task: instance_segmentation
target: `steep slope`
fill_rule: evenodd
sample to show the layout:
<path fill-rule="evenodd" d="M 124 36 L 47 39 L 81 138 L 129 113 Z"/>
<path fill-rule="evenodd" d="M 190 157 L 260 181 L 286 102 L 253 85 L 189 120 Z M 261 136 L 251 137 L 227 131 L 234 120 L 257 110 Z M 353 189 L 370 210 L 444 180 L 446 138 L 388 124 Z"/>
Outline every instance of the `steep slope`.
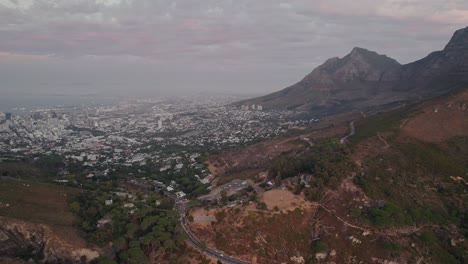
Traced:
<path fill-rule="evenodd" d="M 84 255 L 88 261 L 99 256 L 99 252 L 92 250 L 82 237 L 75 225 L 76 218 L 67 206 L 67 196 L 79 192 L 79 190 L 35 181 L 31 181 L 0 177 L 0 263 L 11 263 L 9 258 L 18 259 L 27 261 L 31 259 L 38 263 L 81 263 Z M 0 171 L 12 168 L 3 162 L 0 166 Z M 24 170 L 35 171 L 23 165 Z M 18 166 L 25 164 L 14 164 Z"/>
<path fill-rule="evenodd" d="M 393 91 L 408 92 L 410 96 L 427 96 L 444 93 L 448 89 L 457 88 L 468 82 L 468 27 L 456 31 L 450 41 L 442 51 L 437 51 L 430 54 L 426 57 L 415 62 L 404 65 L 401 68 L 386 72 L 383 77 L 383 82 L 391 82 Z"/>
<path fill-rule="evenodd" d="M 263 105 L 267 108 L 282 108 L 306 110 L 320 108 L 331 108 L 338 107 L 349 102 L 358 102 L 372 96 L 378 92 L 378 84 L 384 72 L 391 69 L 399 68 L 400 64 L 396 61 L 384 55 L 380 55 L 374 52 L 359 48 L 354 48 L 349 54 L 342 58 L 331 58 L 313 71 L 302 80 L 294 85 L 287 88 L 281 91 L 253 100 L 253 102 L 258 104 Z"/>
<path fill-rule="evenodd" d="M 401 101 L 414 100 L 439 95 L 462 86 L 468 83 L 468 27 L 456 31 L 451 40 L 442 51 L 433 52 L 426 57 L 413 63 L 402 65 L 387 56 L 360 48 L 354 48 L 351 53 L 342 58 L 331 58 L 314 70 L 301 81 L 280 91 L 261 97 L 240 102 L 236 105 L 249 105 L 253 104 L 260 105 L 265 109 L 292 109 L 330 114 L 347 110 L 363 110 L 374 106 L 378 106 Z"/>
<path fill-rule="evenodd" d="M 39 263 L 83 263 L 81 259 L 91 260 L 98 257 L 100 253 L 79 245 L 78 241 L 71 240 L 64 235 L 48 225 L 24 221 L 12 218 L 7 218 L 0 216 L 0 256 L 5 257 L 11 257 L 26 260 L 32 259 Z M 4 261 L 0 257 L 0 263 L 9 263 L 9 259 Z"/>

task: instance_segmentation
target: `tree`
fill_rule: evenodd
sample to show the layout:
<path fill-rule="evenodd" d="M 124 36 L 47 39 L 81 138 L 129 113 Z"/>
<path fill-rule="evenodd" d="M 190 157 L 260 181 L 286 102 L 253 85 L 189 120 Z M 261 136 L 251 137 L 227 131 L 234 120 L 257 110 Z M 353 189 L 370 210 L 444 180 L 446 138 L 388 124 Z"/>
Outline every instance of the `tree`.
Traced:
<path fill-rule="evenodd" d="M 80 204 L 76 201 L 74 202 L 72 202 L 69 207 L 70 207 L 70 209 L 73 213 L 77 214 L 80 210 Z"/>
<path fill-rule="evenodd" d="M 216 215 L 216 219 L 219 223 L 220 222 L 226 217 L 226 213 L 223 211 L 221 211 L 217 213 Z"/>
<path fill-rule="evenodd" d="M 262 210 L 266 210 L 267 208 L 267 207 L 266 203 L 262 202 L 260 202 L 259 204 L 258 202 L 257 209 Z"/>
<path fill-rule="evenodd" d="M 227 196 L 227 192 L 224 190 L 222 190 L 221 193 L 221 201 L 223 206 L 227 205 L 228 198 Z"/>
<path fill-rule="evenodd" d="M 281 182 L 282 178 L 281 177 L 281 173 L 279 172 L 277 176 L 276 176 L 274 181 L 275 183 L 275 187 L 277 188 L 281 186 Z"/>

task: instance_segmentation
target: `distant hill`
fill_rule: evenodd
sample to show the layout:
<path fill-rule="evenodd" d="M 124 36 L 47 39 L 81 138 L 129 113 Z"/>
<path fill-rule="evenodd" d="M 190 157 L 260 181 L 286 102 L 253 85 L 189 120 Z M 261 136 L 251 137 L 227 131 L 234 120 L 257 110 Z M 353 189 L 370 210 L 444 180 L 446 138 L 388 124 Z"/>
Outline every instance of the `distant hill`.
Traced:
<path fill-rule="evenodd" d="M 303 79 L 297 83 L 280 91 L 257 98 L 237 102 L 236 105 L 261 105 L 263 109 L 293 109 L 301 111 L 314 111 L 318 113 L 335 113 L 350 110 L 364 110 L 371 107 L 380 106 L 397 102 L 418 100 L 435 96 L 462 87 L 468 83 L 468 27 L 456 31 L 451 40 L 442 51 L 437 51 L 420 60 L 404 65 L 399 64 L 396 60 L 362 48 L 354 48 L 349 54 L 342 58 L 330 58 L 323 64 L 315 69 Z"/>

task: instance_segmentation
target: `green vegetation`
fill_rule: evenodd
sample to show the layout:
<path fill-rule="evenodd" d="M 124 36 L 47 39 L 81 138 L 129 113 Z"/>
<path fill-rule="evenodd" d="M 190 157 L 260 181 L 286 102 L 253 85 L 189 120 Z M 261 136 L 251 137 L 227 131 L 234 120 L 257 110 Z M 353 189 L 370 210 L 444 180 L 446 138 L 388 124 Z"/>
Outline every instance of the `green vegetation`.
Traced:
<path fill-rule="evenodd" d="M 461 196 L 464 192 L 464 185 L 449 179 L 453 175 L 464 175 L 465 166 L 459 157 L 453 156 L 450 151 L 433 144 L 413 140 L 405 143 L 397 142 L 392 143 L 394 151 L 370 159 L 362 165 L 366 168 L 364 173 L 355 177 L 354 182 L 362 188 L 371 198 L 385 201 L 386 207 L 389 203 L 392 207 L 372 208 L 363 213 L 374 223 L 380 225 L 410 225 L 424 223 L 442 223 L 451 222 L 461 225 L 466 213 L 464 202 Z M 468 149 L 468 145 L 456 145 L 460 150 Z M 451 146 L 450 141 L 447 145 Z"/>
<path fill-rule="evenodd" d="M 452 176 L 453 175 L 464 175 L 466 168 L 465 164 L 459 161 L 457 157 L 453 157 L 434 144 L 423 142 L 416 141 L 412 142 L 406 143 L 401 143 L 396 146 L 404 155 L 408 157 L 412 157 L 412 161 L 414 165 L 424 167 L 427 172 L 436 175 Z M 457 146 L 459 148 L 463 146 Z"/>
<path fill-rule="evenodd" d="M 445 234 L 440 237 L 437 236 L 437 234 L 431 231 L 426 231 L 419 236 L 419 240 L 428 248 L 434 257 L 434 262 L 439 263 L 449 263 L 447 264 L 465 263 L 468 258 L 468 250 L 458 247 L 453 247 L 448 244 L 450 242 L 443 238 L 449 234 Z"/>
<path fill-rule="evenodd" d="M 406 224 L 410 224 L 415 222 L 411 217 L 406 214 L 402 212 L 401 208 L 394 204 L 390 203 L 386 203 L 382 208 L 370 208 L 366 213 L 367 217 L 372 221 L 371 222 L 377 225 L 381 225 Z M 408 219 L 405 217 L 409 217 Z"/>
<path fill-rule="evenodd" d="M 227 216 L 225 211 L 221 211 L 217 212 L 215 216 L 217 221 L 218 222 L 219 222 L 223 221 L 226 217 Z"/>
<path fill-rule="evenodd" d="M 454 236 L 468 238 L 468 212 L 466 206 L 466 186 L 463 182 L 467 180 L 468 142 L 467 137 L 459 137 L 437 144 L 419 141 L 412 138 L 395 137 L 386 139 L 392 147 L 380 155 L 367 159 L 362 163 L 363 171 L 354 178 L 355 184 L 361 187 L 368 196 L 377 202 L 360 211 L 351 211 L 352 216 L 365 218 L 371 224 L 378 226 L 427 226 L 422 234 L 415 235 L 414 240 L 419 241 L 430 255 L 434 263 L 465 263 L 468 259 L 468 250 L 461 244 L 455 246 L 451 245 L 449 238 Z M 381 120 L 375 116 L 364 122 L 357 129 L 358 135 L 350 140 L 354 143 L 379 132 L 392 131 L 399 123 L 399 119 L 404 118 L 404 113 L 397 110 L 381 116 Z M 387 241 L 381 245 L 392 256 L 397 256 L 402 249 L 399 244 Z M 453 226 L 450 232 L 437 228 L 441 226 Z M 456 180 L 452 177 L 461 177 L 462 180 Z"/>
<path fill-rule="evenodd" d="M 273 162 L 269 170 L 270 177 L 277 177 L 278 179 L 283 179 L 299 175 L 302 173 L 308 173 L 314 176 L 313 180 L 309 184 L 313 187 L 306 189 L 306 196 L 311 200 L 320 200 L 323 191 L 325 187 L 329 187 L 336 188 L 343 178 L 355 169 L 355 165 L 351 158 L 350 152 L 346 147 L 335 140 L 330 140 L 319 142 L 312 148 L 300 153 L 289 153 L 281 156 Z M 296 186 L 295 193 L 300 193 L 303 187 L 299 182 Z"/>
<path fill-rule="evenodd" d="M 316 241 L 313 245 L 314 251 L 317 252 L 322 252 L 327 250 L 328 248 L 328 244 L 326 242 L 322 241 L 318 240 L 320 241 Z"/>
<path fill-rule="evenodd" d="M 149 257 L 155 254 L 172 263 L 179 263 L 183 262 L 184 253 L 187 249 L 184 240 L 188 238 L 178 222 L 179 216 L 178 212 L 171 210 L 174 204 L 170 198 L 154 195 L 146 197 L 146 201 L 136 200 L 132 201 L 125 197 L 118 197 L 105 190 L 98 189 L 94 191 L 87 191 L 79 194 L 70 199 L 69 204 L 71 210 L 75 211 L 80 218 L 79 225 L 90 241 L 103 245 L 109 241 L 114 241 L 113 246 L 119 263 L 151 263 Z M 112 198 L 112 205 L 105 205 L 105 201 Z M 156 199 L 161 202 L 159 206 L 154 206 Z M 133 206 L 123 206 L 131 203 Z"/>
<path fill-rule="evenodd" d="M 301 173 L 310 173 L 323 180 L 326 185 L 330 185 L 336 187 L 340 180 L 350 169 L 354 168 L 354 164 L 351 159 L 349 150 L 344 146 L 335 140 L 331 140 L 318 143 L 312 150 L 300 153 L 291 153 L 283 155 L 276 160 L 271 166 L 268 174 L 274 176 L 278 175 L 283 179 L 295 176 Z"/>
<path fill-rule="evenodd" d="M 222 190 L 221 193 L 221 202 L 223 206 L 227 205 L 228 198 L 227 196 L 227 192 L 224 190 Z"/>
<path fill-rule="evenodd" d="M 13 178 L 34 180 L 36 178 L 42 178 L 43 174 L 38 168 L 25 161 L 7 161 L 5 162 L 1 162 L 0 165 L 0 176 Z"/>
<path fill-rule="evenodd" d="M 262 202 L 259 202 L 257 205 L 257 209 L 262 210 L 266 210 L 267 208 L 267 207 L 266 203 Z"/>
<path fill-rule="evenodd" d="M 398 244 L 390 242 L 385 242 L 383 247 L 384 247 L 385 250 L 393 252 L 399 252 L 401 250 L 401 246 Z"/>
<path fill-rule="evenodd" d="M 369 137 L 376 136 L 378 132 L 390 131 L 398 129 L 401 123 L 401 120 L 407 117 L 409 107 L 404 107 L 391 111 L 383 113 L 379 113 L 359 121 L 355 123 L 356 130 L 355 134 L 348 138 L 352 145 L 353 145 Z"/>

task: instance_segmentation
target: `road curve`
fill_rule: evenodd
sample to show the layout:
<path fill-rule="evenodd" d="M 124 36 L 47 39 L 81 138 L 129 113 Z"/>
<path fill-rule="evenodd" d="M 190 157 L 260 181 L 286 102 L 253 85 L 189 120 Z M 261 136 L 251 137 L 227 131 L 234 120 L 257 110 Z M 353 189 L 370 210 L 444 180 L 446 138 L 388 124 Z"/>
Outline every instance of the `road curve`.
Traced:
<path fill-rule="evenodd" d="M 187 227 L 187 224 L 185 216 L 181 216 L 180 221 L 183 228 L 189 237 L 187 240 L 191 245 L 201 252 L 207 255 L 215 258 L 227 264 L 249 264 L 252 262 L 248 262 L 234 258 L 230 256 L 226 256 L 221 253 L 220 253 L 213 249 L 208 248 L 198 241 L 193 235 Z"/>
<path fill-rule="evenodd" d="M 350 133 L 346 136 L 340 139 L 340 143 L 342 144 L 346 143 L 347 139 L 355 134 L 355 130 L 354 121 L 351 121 L 349 125 L 350 129 Z"/>
<path fill-rule="evenodd" d="M 165 194 L 175 200 L 174 209 L 181 215 L 179 220 L 183 229 L 189 237 L 186 241 L 192 245 L 196 249 L 205 254 L 221 261 L 226 264 L 251 264 L 251 262 L 248 262 L 234 258 L 230 256 L 227 256 L 213 249 L 208 248 L 200 242 L 197 239 L 190 231 L 188 227 L 186 217 L 186 213 L 188 209 L 188 201 L 180 198 L 170 192 L 164 191 Z"/>

